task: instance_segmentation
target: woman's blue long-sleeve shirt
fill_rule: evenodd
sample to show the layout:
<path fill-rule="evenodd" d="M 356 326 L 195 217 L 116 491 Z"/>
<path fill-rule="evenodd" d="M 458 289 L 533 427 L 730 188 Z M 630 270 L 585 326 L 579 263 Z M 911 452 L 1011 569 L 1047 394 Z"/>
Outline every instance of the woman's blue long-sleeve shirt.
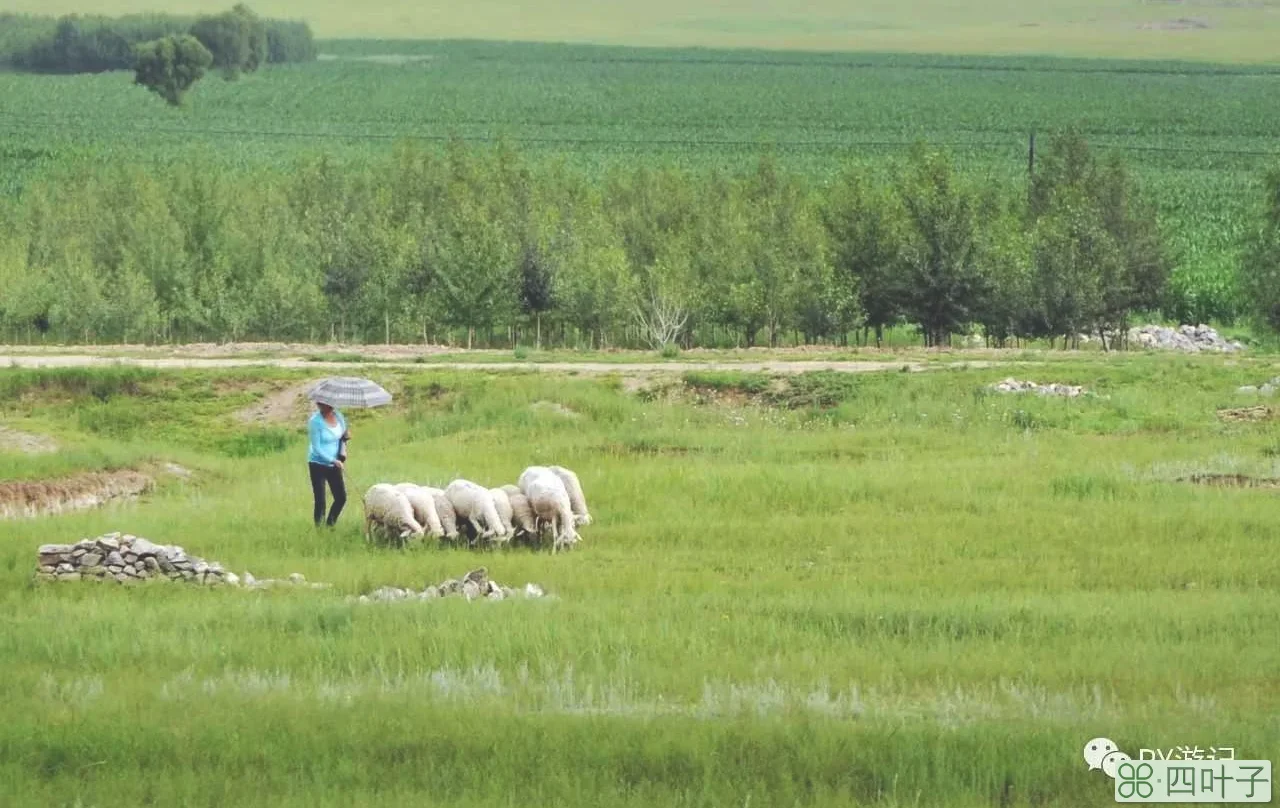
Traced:
<path fill-rule="evenodd" d="M 326 423 L 322 414 L 316 411 L 308 422 L 309 440 L 309 462 L 328 466 L 332 466 L 337 459 L 340 452 L 341 438 L 346 432 L 347 426 L 345 419 L 341 413 L 336 410 L 334 412 L 338 422 L 336 431 Z"/>

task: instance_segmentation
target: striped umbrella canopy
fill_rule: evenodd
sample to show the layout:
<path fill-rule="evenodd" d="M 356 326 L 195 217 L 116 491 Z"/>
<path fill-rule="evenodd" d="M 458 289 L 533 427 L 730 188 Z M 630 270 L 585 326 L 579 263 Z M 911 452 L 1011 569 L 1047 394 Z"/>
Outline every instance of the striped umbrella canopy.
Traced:
<path fill-rule="evenodd" d="M 313 401 L 341 408 L 377 407 L 390 403 L 392 399 L 391 395 L 379 385 L 368 379 L 348 377 L 331 377 L 321 381 L 311 388 L 307 396 Z"/>

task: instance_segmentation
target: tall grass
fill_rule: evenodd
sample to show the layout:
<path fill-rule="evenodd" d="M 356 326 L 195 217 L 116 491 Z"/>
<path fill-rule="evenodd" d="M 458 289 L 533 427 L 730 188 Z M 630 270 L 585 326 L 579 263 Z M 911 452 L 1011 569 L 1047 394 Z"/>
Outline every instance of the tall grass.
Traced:
<path fill-rule="evenodd" d="M 183 372 L 157 379 L 173 410 L 145 434 L 81 434 L 75 406 L 96 406 L 88 393 L 41 414 L 42 422 L 116 451 L 188 458 L 202 474 L 132 506 L 3 525 L 0 565 L 0 792 L 22 805 L 517 805 L 1083 805 L 1110 801 L 1110 785 L 1079 759 L 1084 740 L 1106 734 L 1127 749 L 1184 744 L 1235 746 L 1239 757 L 1275 758 L 1280 751 L 1274 650 L 1280 637 L 1280 563 L 1271 549 L 1280 503 L 1267 491 L 1194 488 L 1170 471 L 1231 461 L 1248 473 L 1271 468 L 1272 426 L 1219 423 L 1213 409 L 1232 404 L 1234 387 L 1266 374 L 1264 362 L 1136 358 L 1052 363 L 1019 376 L 1084 384 L 1102 395 L 1073 402 L 982 393 L 1006 369 L 867 374 L 845 384 L 819 374 L 792 383 L 802 401 L 750 376 L 674 377 L 669 395 L 648 402 L 603 380 L 516 373 L 379 372 L 398 395 L 391 411 L 352 411 L 351 504 L 334 531 L 313 530 L 301 442 L 280 453 L 220 452 L 223 425 L 248 397 L 246 374 Z M 359 493 L 376 480 L 512 482 L 525 465 L 553 461 L 579 471 L 595 518 L 580 550 L 564 555 L 366 549 L 359 535 Z M 298 571 L 335 589 L 258 592 L 29 584 L 35 544 L 123 529 L 267 577 Z M 351 605 L 343 597 L 387 584 L 422 586 L 482 564 L 502 583 L 541 582 L 556 600 Z M 695 404 L 708 381 L 741 395 Z M 152 413 L 144 393 L 117 400 Z M 238 424 L 247 446 L 264 427 Z"/>

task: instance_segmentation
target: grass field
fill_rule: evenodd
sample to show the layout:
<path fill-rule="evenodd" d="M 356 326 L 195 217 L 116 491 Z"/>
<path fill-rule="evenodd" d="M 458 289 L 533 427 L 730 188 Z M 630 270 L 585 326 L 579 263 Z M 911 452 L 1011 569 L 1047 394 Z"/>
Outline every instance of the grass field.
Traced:
<path fill-rule="evenodd" d="M 799 5 L 773 0 L 725 3 L 706 0 L 600 4 L 582 0 L 517 4 L 508 0 L 480 0 L 462 5 L 434 1 L 414 4 L 377 0 L 354 7 L 336 2 L 300 3 L 295 0 L 263 0 L 252 7 L 266 16 L 307 18 L 321 37 L 363 37 L 385 39 L 490 39 L 684 47 L 760 47 L 780 49 L 880 51 L 888 52 L 1042 54 L 1152 58 L 1184 58 L 1239 62 L 1276 62 L 1277 4 L 1269 0 L 1245 3 L 1222 0 L 1185 0 L 1181 2 L 1066 0 L 1036 5 L 992 1 L 957 4 L 936 0 L 896 3 L 882 1 L 851 4 L 825 0 Z M 112 14 L 145 11 L 190 13 L 223 10 L 218 0 L 109 0 L 94 6 L 96 12 Z M 10 0 L 9 10 L 33 13 L 85 12 L 84 4 L 75 0 Z"/>
<path fill-rule="evenodd" d="M 1075 357 L 1015 373 L 1039 380 L 1084 384 L 1100 396 L 1072 401 L 1002 397 L 981 390 L 1008 369 L 801 376 L 784 386 L 750 374 L 700 371 L 646 394 L 619 375 L 590 378 L 367 368 L 398 395 L 394 409 L 352 415 L 352 490 L 383 480 L 508 482 L 531 462 L 560 462 L 579 471 L 596 518 L 580 549 L 566 555 L 365 548 L 354 501 L 334 533 L 311 529 L 299 423 L 245 425 L 233 413 L 307 376 L 271 369 L 165 372 L 128 369 L 5 372 L 0 381 L 5 426 L 55 436 L 65 451 L 39 457 L 0 452 L 0 481 L 169 460 L 194 471 L 134 505 L 6 524 L 0 532 L 0 793 L 14 805 L 922 805 L 1084 805 L 1110 803 L 1110 784 L 1080 760 L 1084 740 L 1106 734 L 1124 747 L 1235 746 L 1238 757 L 1280 757 L 1275 649 L 1280 638 L 1280 565 L 1272 546 L 1280 505 L 1272 491 L 1205 488 L 1177 480 L 1196 471 L 1280 477 L 1274 423 L 1225 423 L 1214 410 L 1239 404 L 1234 387 L 1276 375 L 1269 360 Z M 262 592 L 29 584 L 37 544 L 123 529 L 268 578 L 299 571 L 335 590 Z M 345 595 L 454 577 L 481 563 L 501 582 L 540 581 L 558 600 L 348 605 Z"/>

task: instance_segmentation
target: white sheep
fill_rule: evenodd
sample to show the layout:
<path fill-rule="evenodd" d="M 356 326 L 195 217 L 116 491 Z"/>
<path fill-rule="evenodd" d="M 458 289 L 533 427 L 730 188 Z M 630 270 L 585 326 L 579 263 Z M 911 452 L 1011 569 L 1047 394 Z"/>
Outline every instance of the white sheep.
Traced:
<path fill-rule="evenodd" d="M 476 483 L 463 479 L 452 481 L 445 489 L 445 493 L 459 518 L 468 520 L 476 529 L 479 538 L 502 541 L 510 538 L 497 512 L 495 504 L 489 490 Z"/>
<path fill-rule="evenodd" d="M 549 469 L 564 482 L 570 500 L 575 526 L 582 526 L 589 525 L 593 522 L 588 510 L 584 494 L 578 476 L 572 470 L 559 466 L 550 466 Z"/>
<path fill-rule="evenodd" d="M 403 493 L 392 485 L 382 483 L 373 485 L 366 493 L 363 500 L 365 516 L 364 529 L 366 541 L 372 541 L 375 525 L 381 532 L 393 534 L 400 544 L 412 537 L 417 539 L 425 533 L 424 527 L 415 519 L 413 507 Z"/>
<path fill-rule="evenodd" d="M 444 539 L 451 541 L 456 540 L 458 536 L 457 517 L 453 506 L 443 490 L 436 488 L 426 487 L 423 489 L 431 495 L 435 503 L 437 515 L 441 524 Z"/>
<path fill-rule="evenodd" d="M 580 540 L 575 528 L 569 495 L 563 480 L 547 467 L 534 466 L 528 468 L 521 474 L 518 484 L 521 491 L 526 496 L 533 511 L 539 522 L 539 528 L 544 524 L 551 528 L 553 535 L 552 552 L 557 552 L 560 547 L 575 544 Z"/>
<path fill-rule="evenodd" d="M 502 525 L 503 533 L 508 537 L 514 536 L 513 511 L 507 492 L 500 487 L 488 490 L 494 502 L 496 512 Z"/>
<path fill-rule="evenodd" d="M 437 509 L 435 499 L 430 490 L 413 483 L 402 483 L 395 486 L 408 500 L 413 510 L 415 519 L 426 528 L 427 534 L 436 538 L 442 538 L 445 534 Z"/>
<path fill-rule="evenodd" d="M 538 534 L 537 519 L 527 498 L 517 486 L 508 484 L 500 487 L 506 494 L 511 507 L 511 522 L 516 536 L 536 538 Z"/>

